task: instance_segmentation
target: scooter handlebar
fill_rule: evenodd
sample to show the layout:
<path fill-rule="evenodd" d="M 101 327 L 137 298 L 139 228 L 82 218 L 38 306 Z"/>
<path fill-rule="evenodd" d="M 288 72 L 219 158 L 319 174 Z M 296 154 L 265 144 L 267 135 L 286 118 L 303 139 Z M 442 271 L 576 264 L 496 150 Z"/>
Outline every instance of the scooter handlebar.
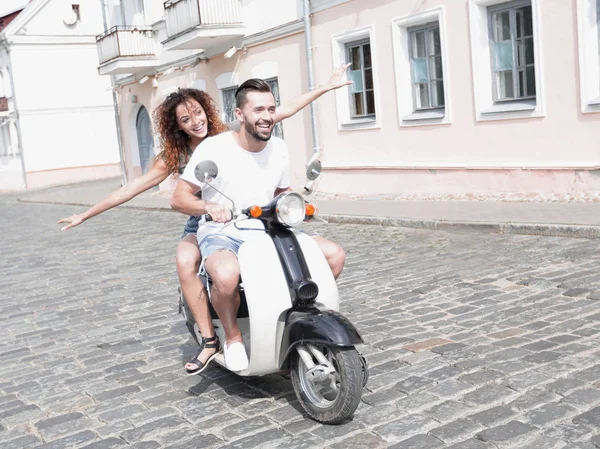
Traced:
<path fill-rule="evenodd" d="M 207 222 L 209 222 L 214 221 L 211 215 L 207 213 L 205 214 L 200 215 L 200 218 L 202 218 Z M 238 217 L 238 213 L 237 215 L 233 210 L 231 211 L 232 215 L 232 220 Z"/>

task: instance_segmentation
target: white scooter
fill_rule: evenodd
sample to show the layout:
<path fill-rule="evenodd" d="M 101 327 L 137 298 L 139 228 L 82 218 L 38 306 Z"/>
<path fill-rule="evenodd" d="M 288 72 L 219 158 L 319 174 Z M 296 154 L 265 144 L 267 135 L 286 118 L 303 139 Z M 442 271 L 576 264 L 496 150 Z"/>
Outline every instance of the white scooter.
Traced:
<path fill-rule="evenodd" d="M 235 373 L 242 376 L 261 376 L 289 369 L 294 389 L 300 403 L 309 416 L 322 423 L 334 424 L 346 421 L 352 417 L 359 403 L 368 378 L 368 366 L 354 346 L 364 342 L 355 327 L 339 312 L 338 289 L 330 268 L 320 249 L 312 238 L 293 228 L 314 214 L 314 207 L 306 202 L 300 194 L 283 193 L 266 206 L 253 206 L 234 214 L 233 223 L 240 225 L 249 218 L 256 218 L 264 224 L 265 232 L 257 231 L 257 236 L 244 242 L 239 249 L 238 257 L 241 274 L 240 292 L 241 302 L 237 318 L 249 359 L 248 369 Z M 194 169 L 197 179 L 218 191 L 211 183 L 219 172 L 213 161 L 203 161 Z M 188 329 L 197 342 L 201 342 L 201 336 L 183 295 L 180 299 L 180 310 L 184 315 Z M 307 192 L 320 174 L 320 161 L 312 161 L 307 170 Z M 225 341 L 224 331 L 218 316 L 211 305 L 211 314 L 216 333 L 221 341 Z M 216 362 L 226 368 L 222 352 L 215 358 Z M 204 277 L 204 283 L 210 296 L 210 285 Z"/>

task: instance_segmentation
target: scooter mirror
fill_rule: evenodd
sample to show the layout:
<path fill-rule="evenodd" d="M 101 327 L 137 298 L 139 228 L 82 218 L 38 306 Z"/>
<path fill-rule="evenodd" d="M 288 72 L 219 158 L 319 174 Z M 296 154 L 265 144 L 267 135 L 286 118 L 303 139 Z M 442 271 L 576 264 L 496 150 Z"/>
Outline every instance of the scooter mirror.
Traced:
<path fill-rule="evenodd" d="M 217 177 L 218 173 L 218 167 L 213 161 L 209 160 L 205 160 L 198 163 L 195 169 L 194 173 L 197 180 L 203 183 L 209 183 Z"/>
<path fill-rule="evenodd" d="M 308 180 L 313 181 L 317 179 L 320 175 L 322 170 L 322 165 L 320 161 L 316 159 L 314 160 L 313 160 L 308 164 L 306 172 L 306 176 Z"/>

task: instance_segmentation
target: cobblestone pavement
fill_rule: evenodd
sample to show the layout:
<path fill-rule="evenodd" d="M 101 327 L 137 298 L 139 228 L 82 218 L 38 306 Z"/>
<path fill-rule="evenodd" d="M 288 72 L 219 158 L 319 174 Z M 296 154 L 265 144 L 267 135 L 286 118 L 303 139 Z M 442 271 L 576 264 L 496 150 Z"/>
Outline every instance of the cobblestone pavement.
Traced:
<path fill-rule="evenodd" d="M 323 426 L 304 416 L 287 378 L 275 375 L 245 380 L 214 366 L 202 376 L 185 376 L 181 365 L 195 349 L 177 309 L 177 287 L 173 253 L 185 218 L 175 213 L 119 209 L 105 214 L 71 231 L 60 233 L 55 220 L 76 211 L 74 207 L 17 203 L 10 197 L 0 197 L 0 445 L 3 449 L 42 448 L 332 448 L 550 448 L 589 449 L 600 446 L 600 306 L 599 242 L 589 240 L 451 233 L 349 225 L 310 225 L 314 229 L 340 242 L 346 247 L 349 261 L 340 281 L 342 310 L 358 327 L 367 343 L 362 349 L 371 365 L 371 377 L 353 422 L 338 426 Z"/>

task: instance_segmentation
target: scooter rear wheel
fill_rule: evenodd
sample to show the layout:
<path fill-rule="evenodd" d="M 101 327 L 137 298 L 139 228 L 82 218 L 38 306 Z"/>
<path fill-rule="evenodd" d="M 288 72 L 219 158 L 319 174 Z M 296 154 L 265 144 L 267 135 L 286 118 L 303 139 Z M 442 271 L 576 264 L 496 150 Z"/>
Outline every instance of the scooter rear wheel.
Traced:
<path fill-rule="evenodd" d="M 292 382 L 296 395 L 305 411 L 314 419 L 325 424 L 337 424 L 351 419 L 360 402 L 362 394 L 364 374 L 360 356 L 354 347 L 317 346 L 316 348 L 322 353 L 336 372 L 328 374 L 326 378 L 315 381 L 304 362 L 297 352 L 291 358 L 291 374 Z M 315 358 L 315 365 L 320 364 Z"/>

